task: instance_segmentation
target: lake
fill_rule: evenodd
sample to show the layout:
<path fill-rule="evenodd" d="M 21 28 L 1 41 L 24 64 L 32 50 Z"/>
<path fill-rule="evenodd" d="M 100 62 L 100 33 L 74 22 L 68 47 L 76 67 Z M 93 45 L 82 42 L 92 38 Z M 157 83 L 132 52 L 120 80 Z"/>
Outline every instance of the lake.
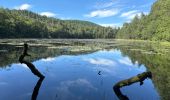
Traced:
<path fill-rule="evenodd" d="M 7 39 L 5 40 L 0 40 L 0 100 L 31 100 L 31 96 L 32 97 L 37 100 L 119 100 L 117 96 L 113 90 L 113 86 L 118 82 L 122 80 L 128 79 L 146 71 L 152 71 L 152 79 L 148 78 L 144 80 L 144 84 L 142 85 L 138 82 L 131 85 L 127 86 L 121 88 L 121 92 L 125 95 L 131 100 L 169 100 L 170 98 L 169 93 L 170 95 L 170 56 L 170 44 L 163 42 L 158 42 L 127 40 L 92 40 L 88 39 L 80 40 L 57 39 L 51 40 L 46 39 L 42 40 L 32 39 L 15 39 L 13 40 Z M 18 60 L 19 56 L 22 54 L 23 46 L 23 42 L 27 42 L 29 46 L 28 53 L 32 56 L 24 58 L 27 61 L 32 62 L 35 66 L 45 77 L 43 80 L 41 80 L 31 72 L 29 68 L 24 64 L 20 64 Z"/>

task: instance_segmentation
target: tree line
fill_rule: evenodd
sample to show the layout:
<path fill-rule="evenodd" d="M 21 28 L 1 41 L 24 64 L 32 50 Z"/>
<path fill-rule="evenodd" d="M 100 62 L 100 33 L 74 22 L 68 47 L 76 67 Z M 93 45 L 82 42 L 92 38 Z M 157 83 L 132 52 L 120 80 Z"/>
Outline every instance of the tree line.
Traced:
<path fill-rule="evenodd" d="M 99 38 L 109 38 L 130 39 L 138 39 L 147 40 L 166 41 L 170 41 L 170 1 L 168 0 L 157 0 L 153 5 L 151 9 L 151 12 L 147 15 L 143 14 L 143 13 L 139 16 L 135 15 L 137 16 L 129 23 L 124 23 L 122 27 L 120 28 L 103 27 L 94 23 L 86 21 L 74 20 L 62 20 L 55 18 L 51 18 L 44 16 L 42 16 L 33 12 L 25 10 L 12 10 L 1 8 L 0 9 L 0 38 L 81 38 L 79 39 L 86 38 L 94 39 Z"/>
<path fill-rule="evenodd" d="M 141 14 L 141 16 L 137 16 L 133 19 L 131 23 L 124 23 L 123 27 L 120 29 L 116 36 L 116 38 L 131 39 L 139 39 L 148 40 L 165 41 L 170 41 L 170 0 L 157 0 L 153 5 L 151 9 L 151 12 L 147 15 Z"/>
<path fill-rule="evenodd" d="M 117 34 L 118 29 L 114 29 L 110 27 L 103 27 L 94 23 L 86 21 L 74 20 L 60 20 L 60 19 L 43 16 L 40 15 L 30 11 L 24 10 L 12 10 L 8 9 L 0 8 L 0 38 L 89 38 L 93 39 L 98 38 L 115 38 L 116 32 Z"/>

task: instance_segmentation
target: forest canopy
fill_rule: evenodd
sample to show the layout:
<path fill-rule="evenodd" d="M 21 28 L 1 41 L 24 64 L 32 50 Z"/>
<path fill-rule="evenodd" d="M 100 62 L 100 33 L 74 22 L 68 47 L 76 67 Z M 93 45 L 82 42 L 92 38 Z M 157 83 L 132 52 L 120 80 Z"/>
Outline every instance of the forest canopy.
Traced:
<path fill-rule="evenodd" d="M 60 20 L 60 19 L 43 16 L 40 15 L 30 11 L 24 10 L 12 10 L 8 9 L 0 8 L 0 38 L 90 38 L 94 39 L 95 38 L 114 38 L 116 33 L 117 33 L 118 29 L 114 29 L 110 27 L 103 27 L 94 23 L 86 21 L 74 20 Z"/>
<path fill-rule="evenodd" d="M 151 12 L 147 15 L 141 14 L 141 16 L 137 16 L 133 19 L 131 23 L 124 23 L 123 27 L 121 29 L 117 34 L 116 38 L 131 39 L 139 39 L 148 40 L 165 41 L 170 41 L 170 0 L 157 0 L 153 5 L 151 9 Z"/>
<path fill-rule="evenodd" d="M 157 0 L 152 6 L 151 11 L 148 15 L 144 15 L 142 12 L 140 16 L 136 15 L 136 17 L 129 23 L 124 23 L 122 27 L 118 28 L 104 27 L 91 22 L 86 21 L 74 20 L 63 20 L 55 18 L 50 17 L 42 16 L 33 12 L 25 10 L 12 10 L 8 9 L 0 8 L 0 38 L 80 38 L 80 39 L 84 38 L 89 39 L 104 38 L 108 38 L 129 39 L 135 39 L 163 41 L 170 41 L 170 0 Z"/>

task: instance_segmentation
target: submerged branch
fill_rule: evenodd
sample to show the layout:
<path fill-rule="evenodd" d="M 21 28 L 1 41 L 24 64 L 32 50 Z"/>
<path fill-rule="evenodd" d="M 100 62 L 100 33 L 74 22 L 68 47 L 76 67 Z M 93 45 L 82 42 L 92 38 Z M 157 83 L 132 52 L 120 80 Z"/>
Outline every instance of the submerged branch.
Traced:
<path fill-rule="evenodd" d="M 117 83 L 113 86 L 113 89 L 115 93 L 120 100 L 129 100 L 127 96 L 122 94 L 120 90 L 120 88 L 125 87 L 123 86 L 128 86 L 134 83 L 139 82 L 140 82 L 140 85 L 143 85 L 143 81 L 147 78 L 152 78 L 152 74 L 149 70 L 149 72 L 144 72 L 140 74 L 138 74 L 138 75 L 125 80 L 123 80 Z"/>

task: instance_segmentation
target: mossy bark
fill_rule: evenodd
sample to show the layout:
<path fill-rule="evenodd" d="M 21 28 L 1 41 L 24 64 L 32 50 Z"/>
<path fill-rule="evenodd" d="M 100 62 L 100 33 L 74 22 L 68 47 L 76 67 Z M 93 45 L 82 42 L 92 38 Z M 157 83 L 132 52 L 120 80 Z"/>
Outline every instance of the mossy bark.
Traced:
<path fill-rule="evenodd" d="M 138 74 L 138 75 L 125 80 L 123 80 L 117 83 L 113 86 L 113 89 L 115 93 L 120 100 L 129 100 L 129 99 L 125 94 L 124 96 L 120 90 L 120 88 L 123 88 L 121 87 L 132 85 L 133 83 L 140 82 L 140 85 L 142 85 L 144 80 L 147 78 L 152 78 L 152 73 L 150 72 L 144 72 L 140 74 Z"/>

